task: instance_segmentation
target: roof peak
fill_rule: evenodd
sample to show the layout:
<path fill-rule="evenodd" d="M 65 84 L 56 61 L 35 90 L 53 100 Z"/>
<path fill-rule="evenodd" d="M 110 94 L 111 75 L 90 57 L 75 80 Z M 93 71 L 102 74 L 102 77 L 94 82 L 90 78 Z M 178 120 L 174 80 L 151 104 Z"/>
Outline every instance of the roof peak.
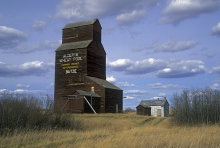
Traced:
<path fill-rule="evenodd" d="M 82 26 L 90 25 L 95 23 L 98 19 L 94 19 L 90 20 L 82 21 L 79 22 L 69 23 L 65 25 L 63 29 L 72 28 L 74 28 Z"/>

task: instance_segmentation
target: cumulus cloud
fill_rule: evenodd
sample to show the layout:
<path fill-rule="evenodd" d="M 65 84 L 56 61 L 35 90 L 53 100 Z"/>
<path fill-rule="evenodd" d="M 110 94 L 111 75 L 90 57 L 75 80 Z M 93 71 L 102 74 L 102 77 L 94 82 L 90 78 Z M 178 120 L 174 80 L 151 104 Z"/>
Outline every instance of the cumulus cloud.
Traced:
<path fill-rule="evenodd" d="M 36 45 L 20 45 L 14 48 L 4 51 L 3 53 L 10 54 L 10 53 L 19 54 L 26 54 L 38 51 L 54 49 L 58 48 L 61 43 L 61 40 L 55 41 L 50 41 L 46 40 L 44 41 L 43 41 L 40 43 Z"/>
<path fill-rule="evenodd" d="M 186 60 L 176 61 L 174 60 L 165 68 L 156 72 L 156 76 L 160 78 L 176 78 L 187 77 L 191 77 L 196 75 L 205 73 L 206 71 L 205 66 L 203 62 L 199 60 Z"/>
<path fill-rule="evenodd" d="M 124 90 L 123 93 L 124 96 L 127 96 L 123 98 L 125 99 L 123 100 L 137 100 L 137 98 L 143 97 L 147 97 L 145 96 L 150 94 L 145 90 Z"/>
<path fill-rule="evenodd" d="M 172 84 L 164 85 L 161 83 L 155 83 L 153 84 L 148 84 L 147 87 L 153 89 L 174 89 L 183 88 L 183 86 L 177 85 Z"/>
<path fill-rule="evenodd" d="M 146 47 L 146 49 L 152 49 L 154 53 L 155 52 L 176 52 L 188 50 L 192 48 L 197 45 L 197 42 L 192 40 L 186 41 L 178 41 L 173 40 L 169 41 L 163 44 L 157 44 L 159 43 L 153 44 L 151 45 Z"/>
<path fill-rule="evenodd" d="M 137 1 L 131 0 L 101 0 L 103 1 L 97 0 L 62 0 L 57 6 L 57 11 L 55 17 L 63 19 L 72 19 L 81 20 L 91 18 L 98 18 L 111 17 L 115 18 L 119 25 L 126 25 L 132 23 L 138 22 L 146 18 L 146 8 L 149 7 L 153 7 L 158 5 L 159 1 L 160 0 L 135 0 Z"/>
<path fill-rule="evenodd" d="M 220 37 L 220 21 L 217 25 L 212 27 L 212 35 L 216 35 L 214 36 Z"/>
<path fill-rule="evenodd" d="M 132 61 L 129 59 L 119 59 L 113 62 L 109 61 L 107 63 L 108 68 L 115 71 L 120 71 L 127 75 L 131 75 L 135 74 L 139 75 L 140 74 L 144 74 L 156 71 L 161 69 L 165 67 L 166 67 L 167 63 L 166 61 L 158 59 L 150 58 L 151 59 L 147 59 L 140 61 Z"/>
<path fill-rule="evenodd" d="M 117 79 L 112 76 L 110 76 L 105 79 L 110 82 L 115 82 L 116 80 Z"/>
<path fill-rule="evenodd" d="M 121 14 L 116 17 L 116 20 L 120 26 L 125 26 L 123 25 L 127 26 L 127 24 L 131 24 L 135 22 L 138 22 L 146 18 L 147 16 L 147 12 L 144 10 L 139 10 L 141 11 L 137 10 L 134 10 L 134 11 L 127 13 Z"/>
<path fill-rule="evenodd" d="M 33 61 L 31 62 L 27 62 L 23 64 L 19 65 L 14 65 L 6 64 L 2 62 L 0 62 L 0 77 L 11 77 L 28 76 L 32 76 L 30 75 L 39 76 L 45 76 L 47 72 L 48 73 L 51 68 L 54 68 L 54 63 L 46 63 L 39 61 Z"/>
<path fill-rule="evenodd" d="M 167 24 L 165 23 L 177 24 L 187 19 L 198 17 L 199 15 L 207 13 L 210 13 L 219 9 L 220 9 L 220 1 L 218 0 L 171 0 L 163 11 L 162 14 L 162 16 L 160 20 L 160 24 L 161 23 Z"/>
<path fill-rule="evenodd" d="M 16 29 L 4 26 L 0 26 L 0 49 L 5 50 L 16 47 L 18 45 L 22 42 L 26 41 L 28 37 L 28 35 L 24 33 L 23 32 Z"/>
<path fill-rule="evenodd" d="M 132 61 L 129 59 L 119 59 L 113 62 L 109 61 L 107 63 L 107 68 L 111 70 L 121 72 L 127 75 L 140 75 L 155 72 L 155 76 L 161 78 L 174 78 L 189 77 L 204 73 L 206 72 L 205 65 L 202 61 L 198 60 L 181 60 L 171 59 L 167 61 L 158 59 L 151 58 L 140 61 Z"/>
<path fill-rule="evenodd" d="M 216 66 L 218 67 L 213 67 L 211 71 L 209 72 L 212 73 L 216 73 L 220 75 L 220 66 Z"/>
<path fill-rule="evenodd" d="M 46 22 L 38 20 L 35 20 L 33 24 L 32 23 L 32 28 L 37 31 L 41 31 L 45 29 L 46 25 Z"/>
<path fill-rule="evenodd" d="M 112 61 L 107 61 L 107 65 L 112 69 L 116 71 L 120 71 L 127 68 L 128 67 L 130 67 L 133 63 L 134 62 L 129 59 L 118 59 L 118 60 L 111 62 Z"/>

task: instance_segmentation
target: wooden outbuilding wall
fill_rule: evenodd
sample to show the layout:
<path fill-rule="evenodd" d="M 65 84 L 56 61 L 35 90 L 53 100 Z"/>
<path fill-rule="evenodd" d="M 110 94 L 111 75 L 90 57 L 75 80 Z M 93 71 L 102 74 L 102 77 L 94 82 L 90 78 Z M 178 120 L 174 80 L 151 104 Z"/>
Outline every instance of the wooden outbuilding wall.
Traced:
<path fill-rule="evenodd" d="M 146 115 L 151 116 L 151 108 L 149 107 L 143 107 L 142 105 L 138 105 L 136 108 L 137 111 L 135 112 L 139 115 Z"/>

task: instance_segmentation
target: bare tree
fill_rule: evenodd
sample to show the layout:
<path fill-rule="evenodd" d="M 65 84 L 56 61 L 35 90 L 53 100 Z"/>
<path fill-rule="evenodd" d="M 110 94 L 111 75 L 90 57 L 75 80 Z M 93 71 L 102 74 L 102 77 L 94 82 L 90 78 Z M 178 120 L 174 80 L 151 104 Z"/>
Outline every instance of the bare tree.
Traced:
<path fill-rule="evenodd" d="M 171 107 L 173 111 L 174 120 L 178 123 L 181 124 L 195 125 L 200 124 L 212 124 L 219 123 L 220 121 L 220 91 L 215 89 L 211 89 L 210 87 L 207 87 L 203 89 L 196 88 L 198 89 L 191 88 L 193 89 L 184 89 L 182 93 L 180 94 L 174 93 L 172 100 L 171 98 L 171 103 L 172 103 Z"/>

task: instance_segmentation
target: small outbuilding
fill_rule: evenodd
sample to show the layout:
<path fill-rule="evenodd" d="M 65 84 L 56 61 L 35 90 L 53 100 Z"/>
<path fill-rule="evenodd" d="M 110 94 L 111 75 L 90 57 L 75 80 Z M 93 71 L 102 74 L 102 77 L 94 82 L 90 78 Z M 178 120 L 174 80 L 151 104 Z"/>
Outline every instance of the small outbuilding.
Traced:
<path fill-rule="evenodd" d="M 169 104 L 165 96 L 164 99 L 160 100 L 161 99 L 155 100 L 142 100 L 138 106 L 136 107 L 137 109 L 137 114 L 142 115 L 148 115 L 158 117 L 168 117 L 169 115 Z M 146 111 L 147 109 L 149 113 L 149 106 L 150 108 L 150 114 L 146 114 Z"/>
<path fill-rule="evenodd" d="M 151 107 L 147 104 L 144 102 L 143 102 L 136 107 L 137 113 L 139 115 L 146 115 L 151 116 Z"/>

